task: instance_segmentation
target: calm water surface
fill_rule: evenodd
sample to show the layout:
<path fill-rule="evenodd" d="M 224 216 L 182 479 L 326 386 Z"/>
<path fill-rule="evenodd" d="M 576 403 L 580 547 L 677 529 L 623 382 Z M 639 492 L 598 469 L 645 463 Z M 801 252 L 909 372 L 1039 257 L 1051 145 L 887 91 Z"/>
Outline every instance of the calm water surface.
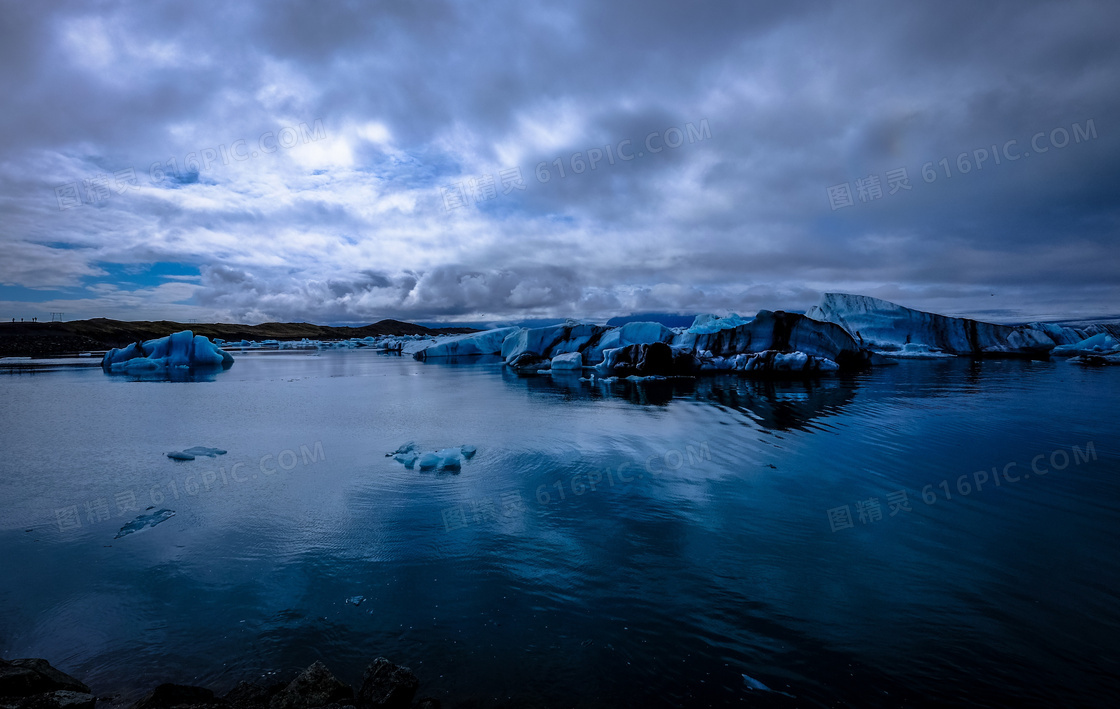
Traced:
<path fill-rule="evenodd" d="M 742 674 L 797 697 L 801 706 L 905 706 L 922 701 L 983 706 L 1111 706 L 1120 692 L 1120 425 L 1116 416 L 1120 371 L 1044 362 L 908 362 L 854 378 L 770 385 L 725 376 L 691 381 L 591 385 L 574 378 L 519 378 L 492 360 L 442 365 L 361 352 L 241 354 L 230 371 L 196 381 L 137 381 L 86 367 L 0 373 L 0 657 L 42 657 L 123 703 L 164 680 L 228 689 L 239 680 L 283 676 L 320 658 L 350 683 L 377 654 L 414 668 L 427 695 L 485 706 L 747 706 L 786 698 L 749 689 Z M 412 470 L 383 455 L 410 440 L 429 450 L 468 443 L 479 448 L 458 474 Z M 121 526 L 151 504 L 177 513 L 158 527 L 115 540 Z M 175 463 L 165 453 L 197 445 L 227 449 L 224 457 Z"/>

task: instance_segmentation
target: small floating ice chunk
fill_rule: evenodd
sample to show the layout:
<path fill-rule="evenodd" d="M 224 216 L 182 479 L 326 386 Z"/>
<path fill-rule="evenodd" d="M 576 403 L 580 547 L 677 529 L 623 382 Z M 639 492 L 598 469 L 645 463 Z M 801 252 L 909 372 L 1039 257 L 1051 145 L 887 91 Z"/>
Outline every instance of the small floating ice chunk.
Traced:
<path fill-rule="evenodd" d="M 346 599 L 346 603 L 356 606 L 359 606 L 366 600 L 364 596 L 359 595 L 353 596 Z"/>
<path fill-rule="evenodd" d="M 570 370 L 579 371 L 583 365 L 583 354 L 577 351 L 558 355 L 551 360 L 551 369 L 556 370 Z"/>
<path fill-rule="evenodd" d="M 143 514 L 137 517 L 123 526 L 115 537 L 118 539 L 144 529 L 153 527 L 165 521 L 176 514 L 174 511 L 167 509 L 161 509 L 157 511 L 147 514 Z M 151 510 L 155 507 L 148 507 L 147 510 Z"/>
<path fill-rule="evenodd" d="M 220 455 L 224 455 L 228 452 L 222 449 L 203 447 L 205 446 L 197 446 L 183 450 L 183 453 L 194 456 L 216 457 Z"/>
<path fill-rule="evenodd" d="M 746 674 L 742 674 L 745 684 L 752 689 L 777 694 L 796 699 L 794 695 L 771 689 L 761 682 L 752 678 Z"/>
<path fill-rule="evenodd" d="M 429 470 L 438 466 L 442 460 L 435 452 L 430 452 L 424 454 L 419 457 L 418 462 L 419 468 L 422 470 Z"/>
<path fill-rule="evenodd" d="M 439 465 L 440 469 L 458 471 L 461 467 L 460 454 L 461 448 L 446 448 L 435 452 L 440 460 Z"/>
<path fill-rule="evenodd" d="M 395 459 L 403 463 L 410 468 L 415 464 L 422 470 L 431 470 L 435 469 L 453 471 L 461 470 L 461 458 L 470 459 L 477 451 L 476 447 L 469 445 L 464 446 L 441 449 L 437 451 L 420 454 L 415 451 L 395 455 Z"/>
<path fill-rule="evenodd" d="M 393 456 L 395 460 L 403 464 L 407 468 L 412 469 L 419 458 L 418 454 L 414 452 L 409 452 L 405 453 L 398 453 Z"/>
<path fill-rule="evenodd" d="M 215 457 L 221 455 L 225 455 L 227 451 L 220 449 L 201 446 L 197 446 L 181 451 L 174 451 L 166 454 L 168 457 L 174 460 L 186 461 L 193 460 L 197 457 Z"/>
<path fill-rule="evenodd" d="M 396 455 L 410 453 L 416 450 L 417 446 L 415 442 L 410 441 L 399 446 L 395 451 L 386 454 L 386 457 L 392 457 Z"/>

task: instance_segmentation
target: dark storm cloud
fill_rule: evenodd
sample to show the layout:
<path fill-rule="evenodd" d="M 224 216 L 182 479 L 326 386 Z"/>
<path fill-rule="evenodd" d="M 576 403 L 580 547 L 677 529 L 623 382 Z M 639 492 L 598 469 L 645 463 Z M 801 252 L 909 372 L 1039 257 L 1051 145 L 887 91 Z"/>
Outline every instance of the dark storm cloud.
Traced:
<path fill-rule="evenodd" d="M 88 298 L 43 291 L 43 304 L 89 316 L 156 317 L 164 311 L 227 319 L 365 321 L 382 317 L 471 320 L 574 315 L 603 318 L 626 311 L 804 309 L 824 290 L 862 291 L 919 307 L 962 313 L 1005 313 L 1006 319 L 1120 312 L 1117 193 L 1120 182 L 1120 7 L 1102 3 L 681 3 L 635 1 L 564 4 L 438 2 L 384 3 L 8 4 L 0 12 L 0 87 L 6 99 L 0 118 L 0 234 L 6 253 L 0 283 L 27 288 L 86 288 Z M 112 282 L 113 264 L 185 263 L 203 276 L 131 296 Z M 491 198 L 448 209 L 447 191 L 487 174 L 496 180 Z M 55 188 L 76 184 L 84 195 L 101 175 L 113 189 L 91 204 L 64 206 Z M 833 209 L 827 189 L 847 183 L 855 203 Z M 889 193 L 887 172 L 905 167 L 911 188 Z M 520 168 L 524 189 L 504 189 L 498 173 Z M 857 181 L 877 176 L 882 190 L 860 201 Z M 678 147 L 663 147 L 672 129 L 687 137 Z M 285 128 L 300 139 L 272 150 Z M 114 182 L 131 168 L 136 187 Z M 244 159 L 227 157 L 241 139 Z M 616 154 L 626 140 L 631 161 Z M 592 170 L 589 151 L 604 153 Z"/>

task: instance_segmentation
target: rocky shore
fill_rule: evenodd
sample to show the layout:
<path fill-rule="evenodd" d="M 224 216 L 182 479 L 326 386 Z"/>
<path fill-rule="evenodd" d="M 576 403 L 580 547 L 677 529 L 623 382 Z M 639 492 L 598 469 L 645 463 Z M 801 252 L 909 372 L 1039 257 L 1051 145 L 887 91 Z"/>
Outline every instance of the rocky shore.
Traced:
<path fill-rule="evenodd" d="M 379 656 L 367 667 L 357 690 L 336 678 L 322 662 L 315 662 L 290 681 L 267 686 L 243 681 L 221 697 L 208 688 L 174 684 L 161 684 L 132 705 L 128 709 L 439 709 L 441 703 L 433 698 L 416 698 L 420 680 L 408 668 L 396 665 Z M 8 661 L 0 659 L 0 709 L 94 709 L 99 699 L 87 685 L 53 667 L 44 659 L 20 659 Z"/>

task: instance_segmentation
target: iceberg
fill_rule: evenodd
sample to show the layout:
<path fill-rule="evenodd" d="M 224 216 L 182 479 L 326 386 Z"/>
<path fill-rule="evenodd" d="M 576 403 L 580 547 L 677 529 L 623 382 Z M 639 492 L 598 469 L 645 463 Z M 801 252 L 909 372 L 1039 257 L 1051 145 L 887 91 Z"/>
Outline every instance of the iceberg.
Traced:
<path fill-rule="evenodd" d="M 405 453 L 400 453 L 393 455 L 394 459 L 403 464 L 407 469 L 412 469 L 419 458 L 419 454 L 414 452 L 409 452 Z"/>
<path fill-rule="evenodd" d="M 228 452 L 222 449 L 203 447 L 205 446 L 196 446 L 184 450 L 183 452 L 190 455 L 209 457 L 216 457 L 220 455 L 224 455 Z"/>
<path fill-rule="evenodd" d="M 687 330 L 687 332 L 698 334 L 710 334 L 724 329 L 733 328 L 745 324 L 750 321 L 740 317 L 737 313 L 732 313 L 727 316 L 722 318 L 713 314 L 702 314 L 696 316 L 693 323 Z"/>
<path fill-rule="evenodd" d="M 423 360 L 434 358 L 461 356 L 488 355 L 499 354 L 503 349 L 503 342 L 510 336 L 518 332 L 521 328 L 513 327 L 507 327 L 476 333 L 453 336 L 416 350 L 413 355 L 416 359 Z"/>
<path fill-rule="evenodd" d="M 882 356 L 894 359 L 936 359 L 953 358 L 957 356 L 950 353 L 942 352 L 933 348 L 928 345 L 915 343 L 907 343 L 899 350 L 881 352 Z"/>
<path fill-rule="evenodd" d="M 150 371 L 171 368 L 228 368 L 235 362 L 231 355 L 212 343 L 205 336 L 195 335 L 188 329 L 165 337 L 131 344 L 123 348 L 112 348 L 102 358 L 102 368 L 114 372 Z"/>
<path fill-rule="evenodd" d="M 558 355 L 552 359 L 550 369 L 554 371 L 569 370 L 581 370 L 583 365 L 583 354 L 577 351 Z"/>
<path fill-rule="evenodd" d="M 661 376 L 695 376 L 701 369 L 701 364 L 692 351 L 684 348 L 673 348 L 661 341 L 650 344 L 636 344 L 604 351 L 604 360 L 594 367 L 600 374 L 624 377 L 636 375 L 640 377 Z"/>
<path fill-rule="evenodd" d="M 562 325 L 534 328 L 520 328 L 503 343 L 500 354 L 508 364 L 528 353 L 543 359 L 550 359 L 558 355 L 579 352 L 596 345 L 602 337 L 615 328 L 574 320 L 568 320 Z"/>
<path fill-rule="evenodd" d="M 587 348 L 584 354 L 588 364 L 595 364 L 602 361 L 606 350 L 618 348 L 636 344 L 671 343 L 675 335 L 673 331 L 656 322 L 632 322 L 612 330 L 602 335 L 596 344 Z"/>
<path fill-rule="evenodd" d="M 417 465 L 420 470 L 432 470 L 436 469 L 457 472 L 461 469 L 462 459 L 470 460 L 476 453 L 478 449 L 472 445 L 464 445 L 457 447 L 445 448 L 437 451 L 420 454 L 415 443 L 409 442 L 399 447 L 395 452 L 387 454 L 410 469 Z"/>
<path fill-rule="evenodd" d="M 674 345 L 696 352 L 709 352 L 714 357 L 729 357 L 736 354 L 757 353 L 772 350 L 782 353 L 800 352 L 817 358 L 830 360 L 845 369 L 865 366 L 870 363 L 870 355 L 840 325 L 815 320 L 800 314 L 762 310 L 749 322 L 709 332 L 696 333 L 687 330 L 674 338 Z"/>
<path fill-rule="evenodd" d="M 216 457 L 220 455 L 224 455 L 228 452 L 225 450 L 200 446 L 196 446 L 182 451 L 174 451 L 167 454 L 167 457 L 175 460 L 186 461 L 193 460 L 197 457 Z"/>
<path fill-rule="evenodd" d="M 798 351 L 784 352 L 773 350 L 767 350 L 756 353 L 741 353 L 726 357 L 715 357 L 706 352 L 701 357 L 701 366 L 703 371 L 725 371 L 738 372 L 751 375 L 776 376 L 789 375 L 805 375 L 839 371 L 840 367 L 838 363 L 830 359 Z"/>
<path fill-rule="evenodd" d="M 818 321 L 836 324 L 857 340 L 860 345 L 882 353 L 905 351 L 906 344 L 921 345 L 929 348 L 929 353 L 945 353 L 957 355 L 996 356 L 1044 356 L 1057 346 L 1082 339 L 1073 328 L 1038 324 L 1015 326 L 993 324 L 965 318 L 951 317 L 915 310 L 873 297 L 826 292 L 819 304 L 809 309 L 805 316 Z"/>
<path fill-rule="evenodd" d="M 1050 353 L 1055 356 L 1068 357 L 1086 355 L 1093 355 L 1104 356 L 1120 354 L 1120 340 L 1104 332 L 1097 334 L 1075 343 L 1056 346 Z"/>
<path fill-rule="evenodd" d="M 447 448 L 434 452 L 426 453 L 420 456 L 418 462 L 420 470 L 430 470 L 435 469 L 455 471 L 459 471 L 461 467 L 460 455 L 461 451 L 457 448 Z"/>
<path fill-rule="evenodd" d="M 410 441 L 398 447 L 395 451 L 384 454 L 388 457 L 392 457 L 409 469 L 413 468 L 419 457 L 419 453 L 416 450 L 417 446 L 415 442 Z"/>

